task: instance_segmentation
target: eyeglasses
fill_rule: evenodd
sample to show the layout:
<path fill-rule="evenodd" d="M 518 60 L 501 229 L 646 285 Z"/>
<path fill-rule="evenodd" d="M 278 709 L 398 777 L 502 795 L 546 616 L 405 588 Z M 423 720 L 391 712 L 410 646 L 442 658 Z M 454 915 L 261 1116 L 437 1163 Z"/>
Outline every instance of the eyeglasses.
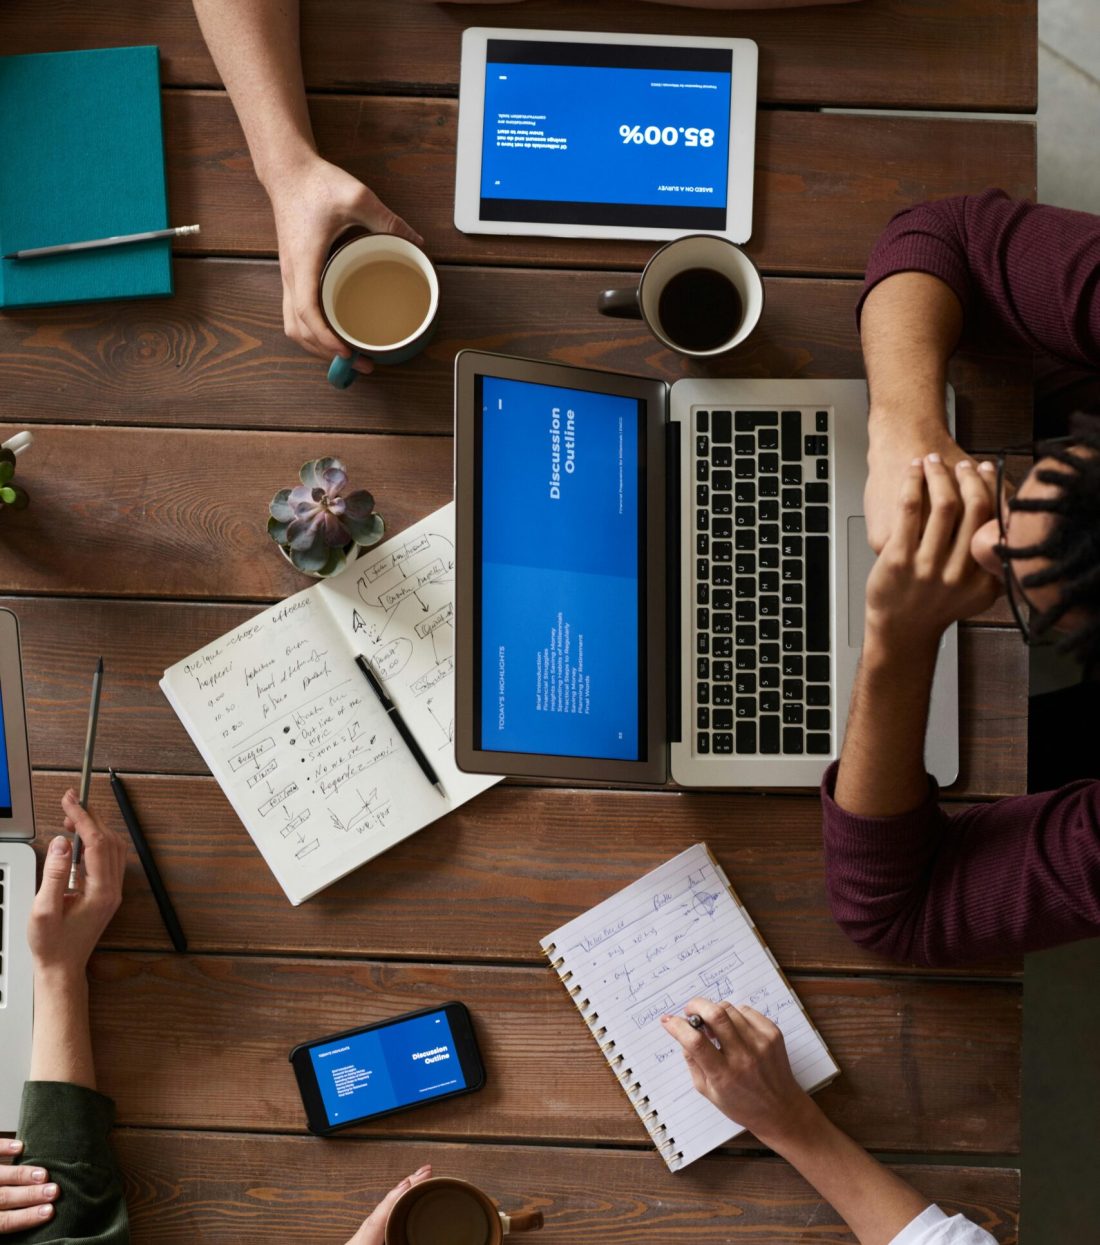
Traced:
<path fill-rule="evenodd" d="M 1005 470 L 1007 458 L 1013 455 L 1027 455 L 1033 460 L 1055 448 L 1061 448 L 1074 443 L 1075 437 L 1068 436 L 1035 442 L 1029 442 L 992 451 L 979 450 L 973 452 L 979 456 L 996 456 L 995 496 L 999 538 L 999 555 L 1008 605 L 1025 644 L 1030 647 L 1041 647 L 1051 644 L 1050 637 L 1033 633 L 1031 618 L 1038 611 L 1020 583 L 1008 546 L 1006 515 L 1008 504 L 1005 490 L 1006 480 Z"/>

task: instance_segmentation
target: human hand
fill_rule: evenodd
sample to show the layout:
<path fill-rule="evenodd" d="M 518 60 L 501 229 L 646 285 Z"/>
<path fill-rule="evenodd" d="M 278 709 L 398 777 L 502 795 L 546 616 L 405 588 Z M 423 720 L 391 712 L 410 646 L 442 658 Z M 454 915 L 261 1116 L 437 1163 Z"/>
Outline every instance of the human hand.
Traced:
<path fill-rule="evenodd" d="M 52 1202 L 58 1197 L 58 1186 L 48 1181 L 48 1173 L 44 1168 L 28 1165 L 16 1165 L 0 1165 L 0 1235 L 29 1230 L 51 1219 L 54 1213 Z M 23 1144 L 20 1140 L 0 1141 L 0 1152 L 15 1158 L 22 1153 Z"/>
<path fill-rule="evenodd" d="M 886 422 L 885 417 L 872 415 L 869 424 L 868 474 L 864 491 L 864 509 L 868 542 L 875 553 L 881 553 L 888 539 L 896 516 L 898 492 L 912 459 L 936 452 L 951 470 L 959 461 L 970 461 L 967 455 L 951 437 L 938 411 L 934 417 L 915 425 L 898 421 Z"/>
<path fill-rule="evenodd" d="M 348 357 L 352 351 L 331 331 L 321 311 L 319 299 L 319 279 L 332 243 L 349 226 L 364 226 L 374 233 L 391 233 L 422 246 L 424 240 L 402 220 L 390 211 L 369 188 L 340 168 L 316 156 L 309 163 L 269 178 L 266 184 L 275 217 L 283 291 L 284 333 L 311 353 L 326 358 L 336 354 Z M 366 373 L 372 370 L 371 361 L 360 358 L 355 364 L 358 371 Z"/>
<path fill-rule="evenodd" d="M 412 1186 L 431 1177 L 432 1171 L 431 1164 L 426 1164 L 393 1188 L 379 1203 L 346 1245 L 384 1245 L 384 1235 L 386 1222 L 397 1200 Z"/>
<path fill-rule="evenodd" d="M 79 833 L 83 843 L 84 880 L 80 893 L 66 894 L 72 855 L 71 841 L 60 835 L 52 840 L 45 858 L 41 885 L 33 903 L 28 926 L 28 940 L 37 973 L 81 978 L 93 949 L 120 904 L 127 846 L 121 835 L 103 828 L 95 817 L 82 808 L 71 788 L 62 798 L 65 831 Z"/>
<path fill-rule="evenodd" d="M 952 472 L 936 453 L 910 463 L 897 496 L 891 534 L 867 581 L 865 643 L 880 643 L 893 652 L 933 651 L 947 625 L 988 609 L 996 597 L 1000 583 L 971 557 L 971 538 L 994 514 L 995 470 L 989 462 L 976 469 L 968 458 L 957 463 Z M 927 506 L 928 520 L 921 522 Z"/>
<path fill-rule="evenodd" d="M 793 1077 L 781 1030 L 752 1007 L 713 1002 L 699 996 L 688 1003 L 685 1011 L 699 1015 L 705 1022 L 707 1032 L 693 1028 L 684 1017 L 663 1016 L 660 1023 L 682 1046 L 695 1088 L 727 1116 L 749 1129 L 767 1145 L 788 1134 L 811 1099 Z"/>

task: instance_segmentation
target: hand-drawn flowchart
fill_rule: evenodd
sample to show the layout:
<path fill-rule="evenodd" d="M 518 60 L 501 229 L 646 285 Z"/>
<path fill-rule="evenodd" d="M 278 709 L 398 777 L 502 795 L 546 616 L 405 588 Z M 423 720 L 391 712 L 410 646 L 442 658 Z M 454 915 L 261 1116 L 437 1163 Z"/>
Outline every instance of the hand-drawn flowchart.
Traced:
<path fill-rule="evenodd" d="M 346 583 L 354 575 L 354 598 L 351 602 L 350 625 L 352 636 L 384 683 L 395 682 L 417 701 L 430 721 L 434 744 L 425 739 L 420 742 L 436 751 L 450 749 L 454 735 L 453 687 L 454 663 L 454 543 L 449 535 L 425 530 L 403 542 L 374 561 L 367 556 L 339 586 L 344 596 L 350 596 Z M 406 717 L 411 712 L 406 701 Z"/>

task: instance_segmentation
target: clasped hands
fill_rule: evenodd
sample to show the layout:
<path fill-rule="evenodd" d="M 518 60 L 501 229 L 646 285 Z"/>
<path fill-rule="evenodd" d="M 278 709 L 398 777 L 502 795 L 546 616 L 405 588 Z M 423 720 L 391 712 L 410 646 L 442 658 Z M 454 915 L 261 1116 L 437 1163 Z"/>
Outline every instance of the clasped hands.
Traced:
<path fill-rule="evenodd" d="M 897 490 L 889 529 L 867 582 L 865 644 L 878 642 L 893 652 L 909 649 L 932 651 L 949 625 L 989 609 L 1001 588 L 999 581 L 976 562 L 971 551 L 974 535 L 996 512 L 996 472 L 992 463 L 977 464 L 963 455 L 950 465 L 939 452 L 914 459 L 894 485 Z"/>

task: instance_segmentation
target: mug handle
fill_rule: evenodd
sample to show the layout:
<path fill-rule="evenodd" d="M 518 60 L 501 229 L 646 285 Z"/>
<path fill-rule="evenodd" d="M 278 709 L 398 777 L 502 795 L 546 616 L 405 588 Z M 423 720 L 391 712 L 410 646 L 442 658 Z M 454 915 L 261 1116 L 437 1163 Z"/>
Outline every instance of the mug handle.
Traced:
<path fill-rule="evenodd" d="M 502 1228 L 505 1235 L 516 1232 L 539 1229 L 543 1227 L 544 1221 L 542 1210 L 520 1212 L 510 1215 L 499 1212 L 502 1223 Z"/>
<path fill-rule="evenodd" d="M 620 318 L 643 319 L 639 298 L 638 286 L 628 289 L 614 289 L 602 291 L 598 296 L 597 307 L 600 314 Z"/>
<path fill-rule="evenodd" d="M 343 390 L 350 386 L 358 375 L 354 365 L 360 356 L 358 352 L 353 352 L 349 358 L 340 355 L 334 356 L 328 370 L 328 382 L 336 388 Z"/>

